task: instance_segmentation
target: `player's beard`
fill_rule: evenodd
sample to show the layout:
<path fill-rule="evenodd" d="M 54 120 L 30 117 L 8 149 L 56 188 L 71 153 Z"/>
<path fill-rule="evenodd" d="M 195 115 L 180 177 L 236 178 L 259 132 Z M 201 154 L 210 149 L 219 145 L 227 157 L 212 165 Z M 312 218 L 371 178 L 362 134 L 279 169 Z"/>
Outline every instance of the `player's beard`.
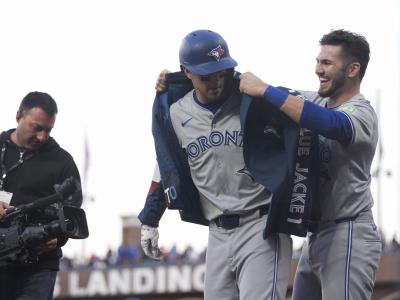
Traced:
<path fill-rule="evenodd" d="M 329 97 L 331 98 L 341 91 L 345 84 L 346 72 L 346 68 L 339 70 L 336 74 L 332 74 L 335 75 L 328 80 L 329 86 L 324 88 L 320 86 L 318 93 L 321 97 Z"/>

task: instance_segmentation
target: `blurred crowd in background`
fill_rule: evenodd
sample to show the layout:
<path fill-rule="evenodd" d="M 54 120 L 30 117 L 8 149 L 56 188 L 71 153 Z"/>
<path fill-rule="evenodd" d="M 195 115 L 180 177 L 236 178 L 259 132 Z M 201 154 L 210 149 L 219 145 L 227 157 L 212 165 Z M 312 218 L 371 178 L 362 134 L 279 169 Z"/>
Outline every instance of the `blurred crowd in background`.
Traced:
<path fill-rule="evenodd" d="M 64 271 L 82 269 L 103 269 L 117 267 L 123 267 L 139 265 L 154 262 L 154 261 L 145 256 L 140 246 L 133 243 L 130 245 L 120 245 L 117 250 L 109 249 L 104 257 L 100 257 L 94 253 L 91 254 L 89 258 L 85 260 L 64 256 L 61 261 L 60 270 Z M 200 252 L 196 252 L 191 246 L 187 246 L 183 251 L 179 251 L 175 245 L 168 249 L 161 246 L 162 256 L 162 262 L 168 264 L 194 264 L 203 263 L 205 260 L 206 249 Z M 388 255 L 400 256 L 400 242 L 394 238 L 391 241 L 383 243 L 383 250 L 382 255 Z M 301 251 L 301 247 L 293 249 L 293 259 L 296 260 L 300 257 Z"/>

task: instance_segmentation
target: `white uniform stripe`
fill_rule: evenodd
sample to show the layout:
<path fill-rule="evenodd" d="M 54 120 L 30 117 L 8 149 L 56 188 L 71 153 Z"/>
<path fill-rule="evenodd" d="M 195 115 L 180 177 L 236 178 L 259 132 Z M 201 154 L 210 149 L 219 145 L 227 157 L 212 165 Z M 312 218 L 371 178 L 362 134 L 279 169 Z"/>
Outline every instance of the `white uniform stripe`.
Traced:
<path fill-rule="evenodd" d="M 156 163 L 153 174 L 152 181 L 159 183 L 161 181 L 161 177 L 159 168 L 158 163 Z"/>
<path fill-rule="evenodd" d="M 271 300 L 275 300 L 276 292 L 277 279 L 278 269 L 279 251 L 279 237 L 277 233 L 275 236 L 275 256 L 274 267 L 273 282 L 272 287 Z"/>
<path fill-rule="evenodd" d="M 349 290 L 350 264 L 351 260 L 352 242 L 352 237 L 353 225 L 353 221 L 349 221 L 348 234 L 347 254 L 346 260 L 345 275 L 345 300 L 348 300 L 349 298 Z"/>

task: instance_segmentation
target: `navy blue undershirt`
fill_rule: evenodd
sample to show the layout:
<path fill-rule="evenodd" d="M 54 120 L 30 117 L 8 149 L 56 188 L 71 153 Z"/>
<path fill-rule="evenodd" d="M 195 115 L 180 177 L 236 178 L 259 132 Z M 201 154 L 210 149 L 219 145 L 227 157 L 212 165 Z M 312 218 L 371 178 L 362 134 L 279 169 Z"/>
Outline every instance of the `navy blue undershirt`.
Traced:
<path fill-rule="evenodd" d="M 353 127 L 351 122 L 348 116 L 344 112 L 326 108 L 318 105 L 308 100 L 304 100 L 304 107 L 300 119 L 300 125 L 305 128 L 309 129 L 316 133 L 320 134 L 325 137 L 339 141 L 343 143 L 348 143 L 352 140 L 353 136 Z"/>
<path fill-rule="evenodd" d="M 328 138 L 336 140 L 346 144 L 352 140 L 354 133 L 352 124 L 348 116 L 343 112 L 320 106 L 306 99 L 305 99 L 302 113 L 300 117 L 300 126 L 309 129 L 314 132 Z M 286 100 L 289 94 L 286 90 L 284 90 L 270 86 L 264 93 L 264 98 L 275 106 L 280 109 Z"/>

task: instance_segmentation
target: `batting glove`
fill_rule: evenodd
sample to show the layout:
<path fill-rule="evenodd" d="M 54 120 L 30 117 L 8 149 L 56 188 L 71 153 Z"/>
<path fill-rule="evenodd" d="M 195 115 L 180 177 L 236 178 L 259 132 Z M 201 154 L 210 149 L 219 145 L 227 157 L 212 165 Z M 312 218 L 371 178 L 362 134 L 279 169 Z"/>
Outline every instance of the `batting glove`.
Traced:
<path fill-rule="evenodd" d="M 141 246 L 146 256 L 159 261 L 161 260 L 161 252 L 158 246 L 159 233 L 157 228 L 142 224 L 141 229 Z"/>

